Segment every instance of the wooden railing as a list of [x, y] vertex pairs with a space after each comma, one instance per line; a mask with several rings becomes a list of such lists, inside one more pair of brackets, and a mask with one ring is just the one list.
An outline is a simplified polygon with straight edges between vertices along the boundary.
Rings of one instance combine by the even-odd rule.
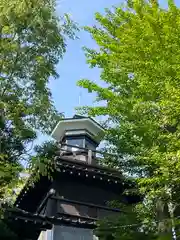
[[[109, 153], [97, 150], [94, 150], [82, 147], [71, 145], [70, 144], [60, 143], [60, 147], [59, 150], [60, 150], [59, 154], [65, 155], [69, 155], [74, 156], [75, 159], [78, 155], [86, 156], [86, 163], [91, 164], [93, 163], [102, 165], [103, 162], [104, 164], [104, 159], [108, 157], [117, 157], [115, 158], [121, 157], [114, 154]], [[73, 151], [68, 149], [68, 147], [73, 148], [75, 148], [79, 150], [77, 151]], [[115, 170], [115, 171], [119, 171], [118, 170], [117, 168], [113, 170]], [[67, 146], [67, 148], [63, 148], [66, 147]], [[106, 166], [105, 164], [104, 166]]]
[[58, 201], [62, 203], [62, 202], [67, 203], [75, 204], [84, 206], [96, 208], [108, 211], [115, 212], [123, 212], [120, 209], [116, 208], [114, 208], [106, 206], [96, 204], [85, 202], [74, 200], [72, 200], [60, 197], [54, 196], [50, 197], [50, 198]]
[[82, 217], [95, 219], [99, 219], [109, 215], [120, 213], [122, 211], [119, 209], [110, 207], [87, 202], [78, 201], [76, 200], [72, 200], [60, 197], [54, 196], [53, 196], [50, 198], [54, 200], [58, 203], [56, 204], [57, 208], [57, 213], [60, 214], [69, 214], [69, 215]]

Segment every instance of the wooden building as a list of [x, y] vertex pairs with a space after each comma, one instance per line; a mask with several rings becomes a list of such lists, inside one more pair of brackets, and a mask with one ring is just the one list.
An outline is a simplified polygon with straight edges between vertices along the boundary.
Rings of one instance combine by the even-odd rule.
[[110, 215], [121, 214], [121, 209], [114, 209], [108, 204], [113, 200], [117, 200], [130, 204], [138, 201], [137, 197], [123, 195], [124, 190], [131, 187], [131, 183], [126, 181], [118, 170], [106, 167], [99, 163], [96, 150], [103, 136], [104, 129], [96, 122], [92, 119], [87, 117], [83, 117], [75, 115], [73, 118], [61, 120], [57, 125], [52, 133], [52, 137], [58, 142], [60, 149], [55, 159], [55, 169], [52, 174], [53, 179], [49, 180], [47, 176], [41, 176], [39, 180], [35, 183], [33, 187], [28, 188], [26, 187], [22, 190], [15, 203], [15, 209], [10, 212], [9, 216], [10, 226], [18, 235], [20, 240], [59, 240], [63, 239], [68, 240], [94, 240], [98, 238], [93, 235], [93, 230], [96, 226], [97, 219], [101, 219]]

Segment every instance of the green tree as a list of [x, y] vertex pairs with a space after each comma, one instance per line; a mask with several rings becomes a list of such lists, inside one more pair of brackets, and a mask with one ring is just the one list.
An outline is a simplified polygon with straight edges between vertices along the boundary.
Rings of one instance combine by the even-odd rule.
[[134, 239], [132, 240], [146, 239], [148, 240], [157, 239], [157, 235], [154, 230], [153, 228], [147, 230], [147, 226], [143, 225], [142, 219], [136, 214], [136, 210], [135, 206], [127, 206], [120, 204], [121, 213], [119, 216], [117, 216], [109, 217], [98, 222], [97, 228], [95, 231], [96, 235], [101, 239], [106, 240], [117, 240], [121, 239], [125, 240], [129, 240]]
[[180, 58], [180, 10], [175, 4], [173, 0], [168, 0], [168, 9], [163, 9], [156, 0], [129, 0], [123, 6], [115, 7], [111, 10], [106, 9], [106, 15], [96, 14], [97, 25], [93, 27], [85, 27], [99, 47], [99, 50], [85, 48], [86, 55], [88, 64], [92, 67], [99, 67], [101, 70], [101, 80], [105, 82], [106, 86], [97, 84], [87, 79], [78, 81], [79, 86], [85, 88], [90, 92], [96, 92], [98, 102], [105, 101], [106, 104], [95, 107], [91, 107], [85, 106], [80, 110], [92, 116], [97, 116], [102, 115], [107, 116], [107, 132], [106, 137], [107, 143], [107, 150], [113, 153], [116, 153], [118, 157], [114, 163], [119, 165], [122, 170], [135, 178], [138, 184], [140, 192], [145, 196], [144, 202], [141, 206], [137, 206], [138, 212], [141, 215], [142, 223], [148, 226], [149, 232], [153, 228], [158, 234], [158, 239], [165, 238], [172, 239], [172, 230], [178, 234], [178, 222], [176, 217], [180, 214], [178, 208], [180, 197], [179, 192], [180, 176], [179, 178], [180, 168], [180, 120], [180, 70], [179, 66]]
[[2, 0], [0, 3], [0, 132], [0, 194], [2, 199], [8, 185], [12, 183], [12, 179], [18, 177], [18, 173], [23, 170], [22, 161], [29, 159], [27, 149], [30, 144], [36, 137], [36, 130], [40, 131], [44, 133], [48, 133], [56, 123], [63, 115], [55, 109], [50, 90], [48, 84], [51, 79], [59, 77], [56, 71], [56, 65], [61, 57], [62, 58], [66, 48], [66, 37], [75, 38], [76, 25], [72, 22], [67, 14], [59, 18], [55, 14], [55, 1], [47, 0], [16, 0], [8, 1]]
[[[56, 70], [56, 65], [66, 50], [66, 38], [75, 38], [76, 25], [72, 22], [67, 14], [58, 18], [55, 11], [55, 0], [15, 0], [9, 1], [1, 0], [0, 3], [0, 198], [1, 210], [4, 210], [4, 204], [13, 202], [15, 195], [11, 196], [14, 188], [25, 183], [19, 177], [19, 173], [24, 171], [24, 163], [31, 161], [32, 157], [30, 154], [32, 149], [31, 146], [36, 136], [36, 130], [40, 131], [44, 133], [49, 133], [56, 123], [64, 115], [55, 109], [51, 94], [49, 87], [49, 81], [59, 76]], [[9, 231], [0, 219], [1, 235], [6, 236], [6, 239], [15, 239], [15, 237], [9, 235]]]

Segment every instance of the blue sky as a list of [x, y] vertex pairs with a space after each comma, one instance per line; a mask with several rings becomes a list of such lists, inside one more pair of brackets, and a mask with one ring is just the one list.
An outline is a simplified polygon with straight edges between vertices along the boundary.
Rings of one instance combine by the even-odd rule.
[[[96, 47], [95, 43], [87, 32], [82, 30], [77, 33], [79, 39], [75, 40], [67, 40], [67, 50], [63, 58], [59, 63], [57, 67], [57, 70], [60, 76], [59, 78], [50, 82], [50, 86], [52, 93], [54, 102], [56, 107], [59, 112], [64, 112], [66, 117], [72, 117], [75, 112], [75, 107], [79, 106], [79, 96], [81, 96], [81, 105], [93, 105], [94, 95], [87, 93], [87, 91], [76, 86], [77, 81], [82, 78], [87, 78], [100, 83], [99, 76], [100, 72], [99, 69], [90, 69], [86, 63], [86, 59], [83, 52], [82, 47], [85, 46], [92, 48]], [[95, 24], [95, 20], [94, 15], [97, 11], [103, 13], [105, 8], [120, 4], [123, 1], [119, 0], [93, 0], [89, 1], [81, 0], [57, 0], [57, 13], [60, 17], [64, 13], [69, 13], [74, 21], [78, 23], [80, 27], [85, 26], [91, 26]], [[37, 141], [35, 143], [40, 143], [49, 138], [40, 134]]]
[[[79, 106], [79, 96], [81, 96], [81, 105], [93, 105], [93, 97], [91, 94], [87, 94], [87, 91], [79, 88], [76, 85], [77, 80], [84, 78], [88, 78], [95, 81], [99, 80], [99, 69], [90, 69], [86, 63], [86, 61], [82, 47], [85, 46], [92, 48], [96, 47], [95, 43], [87, 32], [82, 30], [77, 34], [79, 38], [78, 40], [71, 40], [67, 42], [67, 51], [63, 59], [59, 63], [57, 68], [60, 75], [60, 79], [51, 82], [51, 88], [56, 107], [60, 111], [65, 112], [66, 117], [71, 117], [75, 111], [75, 107]], [[103, 12], [105, 7], [110, 7], [115, 4], [118, 4], [122, 1], [118, 0], [93, 0], [89, 1], [81, 0], [59, 0], [58, 3], [57, 12], [59, 16], [64, 12], [69, 13], [74, 21], [78, 23], [81, 26], [86, 26], [84, 25], [92, 26], [95, 22], [94, 16], [95, 12]]]
[[[81, 96], [81, 105], [93, 105], [94, 95], [87, 93], [87, 91], [76, 86], [77, 81], [82, 78], [87, 78], [96, 82], [100, 83], [99, 76], [100, 72], [99, 69], [90, 69], [86, 62], [86, 61], [82, 47], [85, 46], [92, 48], [97, 48], [95, 43], [87, 32], [81, 30], [78, 34], [79, 40], [69, 40], [67, 43], [67, 51], [64, 56], [64, 58], [58, 63], [57, 70], [60, 75], [60, 79], [52, 80], [50, 86], [55, 104], [56, 108], [61, 112], [64, 112], [66, 117], [72, 117], [75, 112], [75, 107], [79, 106], [79, 96]], [[95, 12], [104, 12], [104, 8], [108, 7], [109, 8], [113, 5], [117, 5], [123, 2], [122, 0], [93, 0], [89, 1], [81, 0], [57, 0], [57, 14], [61, 17], [63, 13], [69, 13], [74, 21], [78, 23], [81, 26], [91, 26], [95, 24], [94, 16]], [[43, 141], [48, 138], [40, 135], [38, 139], [38, 143]], [[161, 4], [165, 6], [165, 0], [160, 0]], [[176, 0], [177, 3], [180, 0]]]

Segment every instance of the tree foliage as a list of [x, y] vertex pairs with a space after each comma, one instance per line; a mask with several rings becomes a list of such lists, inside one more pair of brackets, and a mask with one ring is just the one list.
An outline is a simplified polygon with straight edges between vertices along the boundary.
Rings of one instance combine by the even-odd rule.
[[[32, 160], [32, 145], [35, 138], [37, 130], [44, 133], [49, 133], [57, 122], [63, 115], [55, 109], [51, 93], [49, 87], [49, 81], [59, 76], [56, 70], [56, 65], [65, 52], [66, 48], [66, 38], [75, 38], [76, 25], [72, 22], [67, 14], [57, 18], [55, 10], [56, 5], [54, 0], [15, 0], [9, 1], [1, 0], [0, 3], [0, 198], [1, 210], [4, 210], [5, 203], [12, 203], [15, 197], [13, 192], [15, 187], [19, 189], [25, 181], [19, 178], [19, 173], [24, 171], [24, 163]], [[9, 235], [9, 231], [0, 219], [1, 237], [3, 234], [3, 239], [15, 239], [15, 237]]]
[[27, 146], [31, 144], [36, 137], [36, 130], [40, 131], [47, 134], [63, 115], [55, 109], [50, 90], [48, 84], [51, 79], [59, 77], [56, 69], [56, 65], [61, 57], [62, 58], [66, 48], [66, 37], [74, 38], [75, 30], [77, 29], [76, 25], [72, 22], [67, 14], [59, 18], [56, 16], [55, 7], [55, 2], [50, 0], [16, 0], [8, 1], [2, 0], [0, 3], [0, 132], [0, 193], [2, 198], [5, 192], [5, 188], [10, 184], [13, 178], [17, 177], [19, 172], [23, 170], [22, 161], [29, 159]]
[[57, 143], [53, 141], [47, 141], [40, 145], [37, 145], [35, 148], [35, 155], [31, 157], [30, 165], [29, 166], [31, 170], [31, 171], [34, 175], [34, 178], [33, 176], [32, 181], [37, 181], [42, 174], [42, 176], [46, 176], [50, 179], [52, 179], [52, 175], [54, 171], [55, 167], [55, 158], [59, 153], [59, 147]]
[[97, 25], [93, 27], [85, 27], [99, 47], [99, 50], [85, 48], [86, 55], [88, 64], [92, 67], [99, 67], [101, 70], [101, 79], [106, 83], [106, 87], [97, 84], [87, 79], [82, 79], [77, 84], [91, 92], [97, 93], [97, 102], [106, 101], [105, 105], [94, 107], [89, 107], [85, 106], [81, 110], [92, 116], [105, 115], [108, 119], [106, 139], [108, 141], [107, 150], [113, 153], [116, 153], [119, 157], [117, 163], [123, 171], [135, 177], [141, 192], [145, 197], [145, 203], [140, 207], [144, 208], [141, 212], [146, 226], [149, 222], [151, 226], [155, 224], [155, 231], [159, 233], [158, 239], [169, 236], [168, 239], [172, 239], [172, 229], [177, 228], [177, 219], [180, 196], [178, 192], [180, 180], [179, 174], [180, 172], [180, 123], [179, 119], [180, 115], [180, 70], [179, 66], [180, 58], [180, 10], [172, 0], [168, 0], [168, 9], [163, 9], [156, 0], [143, 1], [133, 0], [129, 0], [123, 5], [118, 7], [114, 7], [113, 10], [106, 9], [106, 15], [96, 14]]
[[62, 23], [55, 15], [55, 5], [52, 1], [40, 0], [22, 1], [14, 0], [12, 1], [1, 1], [0, 29], [1, 37], [0, 53], [1, 91], [1, 106], [4, 111], [4, 116], [15, 126], [17, 130], [27, 124], [33, 128], [47, 132], [48, 132], [57, 120], [58, 113], [55, 109], [52, 100], [48, 84], [50, 77], [58, 77], [55, 67], [65, 51], [66, 47], [65, 38], [68, 35], [73, 38], [73, 27], [67, 15]]
[[143, 223], [141, 218], [137, 213], [136, 215], [136, 210], [135, 206], [128, 206], [121, 204], [118, 206], [121, 210], [122, 211], [120, 215], [115, 217], [115, 216], [108, 217], [98, 222], [98, 224], [97, 228], [95, 232], [98, 237], [103, 240], [118, 240], [120, 239], [127, 240], [134, 239], [132, 240], [146, 239], [148, 240], [157, 239], [157, 235], [153, 230], [155, 229], [147, 229], [147, 228]]

